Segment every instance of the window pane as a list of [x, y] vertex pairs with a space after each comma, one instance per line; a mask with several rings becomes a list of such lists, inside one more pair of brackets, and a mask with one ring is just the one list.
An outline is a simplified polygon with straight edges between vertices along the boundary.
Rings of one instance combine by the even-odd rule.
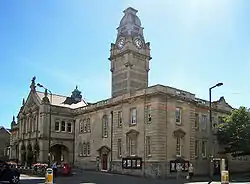
[[122, 144], [121, 143], [121, 139], [118, 139], [117, 143], [118, 151], [118, 156], [119, 158], [122, 154], [120, 153], [122, 152], [121, 149]]
[[60, 123], [61, 122], [57, 121], [55, 123], [55, 131], [59, 131], [60, 127]]
[[136, 114], [136, 108], [132, 108], [134, 109], [131, 109], [131, 124], [136, 124], [136, 117], [137, 119]]
[[176, 123], [180, 123], [181, 121], [181, 109], [180, 108], [176, 108], [175, 115], [176, 119]]
[[80, 128], [80, 131], [82, 134], [83, 130], [83, 122], [84, 121], [80, 120], [80, 126], [79, 124]]
[[87, 143], [87, 154], [89, 157], [90, 153], [90, 143]]
[[65, 125], [65, 121], [62, 121], [61, 124], [61, 131], [66, 131]]
[[87, 132], [91, 132], [90, 117], [89, 119], [88, 117], [87, 122]]
[[197, 158], [198, 154], [198, 141], [196, 139], [195, 144], [195, 155]]
[[206, 142], [204, 141], [202, 141], [202, 156], [205, 157], [206, 155]]
[[118, 127], [122, 127], [122, 111], [118, 111]]
[[151, 114], [152, 108], [151, 110], [151, 105], [148, 105], [147, 107], [148, 121], [150, 122], [152, 119]]
[[87, 152], [87, 150], [86, 143], [83, 143], [83, 155], [86, 156]]
[[67, 123], [67, 132], [71, 132], [72, 130], [72, 124], [71, 123]]
[[87, 121], [85, 120], [83, 120], [84, 132], [87, 132]]
[[204, 130], [206, 129], [207, 120], [207, 116], [206, 115], [202, 115], [201, 127], [203, 131]]
[[136, 155], [136, 140], [133, 136], [133, 138], [130, 138], [130, 155]]
[[199, 120], [199, 114], [197, 112], [195, 115], [195, 128], [198, 128]]
[[179, 137], [175, 140], [177, 141], [176, 144], [176, 153], [177, 155], [181, 155], [181, 151], [180, 138]]
[[104, 115], [103, 118], [103, 123], [102, 121], [103, 125], [103, 137], [108, 137], [108, 119], [107, 115]]

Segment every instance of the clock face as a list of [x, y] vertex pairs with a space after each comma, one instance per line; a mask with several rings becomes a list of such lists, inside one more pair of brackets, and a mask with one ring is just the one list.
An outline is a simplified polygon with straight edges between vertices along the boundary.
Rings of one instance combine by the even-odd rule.
[[120, 38], [117, 43], [117, 47], [120, 49], [122, 49], [125, 44], [125, 39], [124, 38]]
[[143, 45], [143, 43], [141, 39], [137, 38], [136, 38], [134, 42], [137, 48], [141, 49]]

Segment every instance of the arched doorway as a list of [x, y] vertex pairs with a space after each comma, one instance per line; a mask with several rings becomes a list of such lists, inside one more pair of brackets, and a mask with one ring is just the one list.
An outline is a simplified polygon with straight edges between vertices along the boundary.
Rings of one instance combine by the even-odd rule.
[[33, 156], [34, 154], [33, 159], [36, 164], [39, 156], [40, 148], [38, 142], [36, 142], [34, 146]]
[[99, 151], [100, 157], [100, 167], [101, 171], [105, 171], [109, 170], [109, 155], [110, 151], [111, 151], [109, 147], [105, 146], [102, 146], [101, 148], [96, 151]]
[[33, 154], [32, 147], [31, 143], [29, 143], [27, 149], [27, 164], [30, 168], [31, 167], [33, 160]]
[[60, 144], [56, 144], [52, 146], [51, 149], [51, 161], [57, 161], [57, 163], [66, 162], [70, 161], [69, 160], [69, 152], [68, 148], [64, 145]]
[[24, 144], [25, 143], [22, 143], [20, 151], [21, 155], [21, 163], [23, 166], [26, 162], [26, 148]]

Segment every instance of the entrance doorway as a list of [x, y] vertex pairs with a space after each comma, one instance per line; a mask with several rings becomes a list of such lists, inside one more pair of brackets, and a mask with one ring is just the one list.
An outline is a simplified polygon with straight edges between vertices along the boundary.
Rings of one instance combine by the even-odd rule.
[[106, 170], [104, 171], [108, 170], [108, 155], [107, 154], [103, 154], [102, 157], [102, 170]]
[[51, 161], [57, 161], [57, 163], [67, 162], [69, 161], [68, 159], [69, 151], [67, 147], [63, 145], [57, 144], [55, 146], [54, 144], [51, 148]]

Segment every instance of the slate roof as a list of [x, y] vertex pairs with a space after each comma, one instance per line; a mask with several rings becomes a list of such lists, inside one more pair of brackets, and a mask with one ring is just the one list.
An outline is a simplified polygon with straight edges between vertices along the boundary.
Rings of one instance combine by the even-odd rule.
[[[78, 102], [77, 104], [75, 104], [70, 105], [62, 103], [65, 102], [65, 101], [67, 97], [67, 96], [60, 95], [54, 94], [52, 94], [52, 105], [56, 106], [65, 107], [73, 109], [83, 107], [87, 105], [87, 104], [88, 103], [83, 100], [80, 101], [82, 102]], [[42, 92], [36, 91], [37, 94], [40, 99], [41, 100], [42, 100], [44, 96], [44, 92]], [[49, 93], [48, 96], [49, 100], [51, 100], [51, 96]]]
[[11, 134], [11, 133], [8, 129], [3, 126], [0, 126], [0, 129], [4, 129], [7, 133]]

